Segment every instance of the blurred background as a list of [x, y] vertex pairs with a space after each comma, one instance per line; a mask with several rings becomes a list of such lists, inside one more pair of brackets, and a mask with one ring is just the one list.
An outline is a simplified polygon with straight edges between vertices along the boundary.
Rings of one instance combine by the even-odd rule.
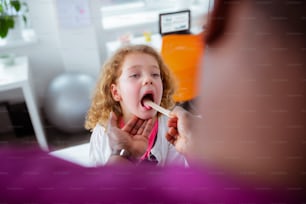
[[86, 112], [90, 102], [89, 98], [102, 64], [117, 48], [126, 43], [147, 43], [160, 50], [162, 46], [162, 37], [159, 31], [159, 14], [190, 10], [190, 33], [197, 34], [204, 31], [207, 20], [207, 15], [213, 4], [212, 0], [92, 0], [22, 0], [18, 1], [6, 0], [1, 0], [1, 13], [0, 61], [0, 144], [8, 144], [13, 142], [37, 144], [44, 149], [55, 150], [88, 142], [91, 134], [83, 129], [83, 124]]

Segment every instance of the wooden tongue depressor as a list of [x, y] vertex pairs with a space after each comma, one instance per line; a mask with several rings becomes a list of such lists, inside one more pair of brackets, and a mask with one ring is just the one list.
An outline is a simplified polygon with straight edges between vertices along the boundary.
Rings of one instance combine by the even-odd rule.
[[151, 107], [157, 111], [169, 117], [170, 117], [170, 113], [171, 111], [164, 108], [158, 105], [150, 100], [146, 100], [145, 99], [144, 104]]

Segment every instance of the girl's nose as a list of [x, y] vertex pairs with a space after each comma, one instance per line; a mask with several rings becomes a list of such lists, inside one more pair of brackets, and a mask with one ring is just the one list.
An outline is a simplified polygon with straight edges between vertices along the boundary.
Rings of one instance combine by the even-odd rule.
[[146, 77], [145, 75], [144, 83], [145, 85], [152, 84], [153, 84], [153, 80], [152, 77], [147, 75]]

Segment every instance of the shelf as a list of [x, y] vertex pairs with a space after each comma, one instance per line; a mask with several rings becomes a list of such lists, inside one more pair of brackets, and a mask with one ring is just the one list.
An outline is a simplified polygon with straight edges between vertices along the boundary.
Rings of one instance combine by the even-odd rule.
[[[158, 51], [162, 50], [161, 49], [162, 40], [160, 34], [155, 34], [151, 36], [151, 40], [150, 42], [146, 42], [144, 36], [133, 38], [131, 40], [130, 44], [146, 44], [151, 46], [157, 50]], [[107, 55], [109, 58], [122, 44], [117, 40], [109, 42], [106, 43]]]
[[21, 35], [19, 39], [10, 40], [4, 39], [0, 39], [0, 51], [11, 48], [16, 48], [24, 46], [26, 46], [34, 44], [38, 42], [38, 40], [35, 33], [32, 29], [22, 30], [22, 37]]

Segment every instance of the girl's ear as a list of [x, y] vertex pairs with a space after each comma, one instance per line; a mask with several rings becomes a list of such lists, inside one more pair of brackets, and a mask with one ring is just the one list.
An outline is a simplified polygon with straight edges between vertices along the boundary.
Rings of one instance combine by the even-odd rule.
[[121, 100], [121, 96], [119, 92], [118, 88], [116, 84], [111, 84], [111, 90], [112, 96], [115, 101], [120, 101]]

